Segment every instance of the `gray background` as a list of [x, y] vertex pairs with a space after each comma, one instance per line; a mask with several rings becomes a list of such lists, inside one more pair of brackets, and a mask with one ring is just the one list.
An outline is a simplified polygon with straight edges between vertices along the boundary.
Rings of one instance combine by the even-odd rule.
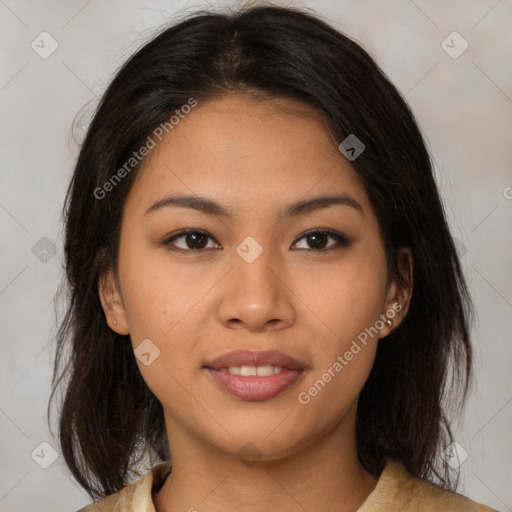
[[[76, 130], [79, 137], [96, 103], [120, 64], [179, 9], [182, 13], [200, 6], [237, 5], [232, 2], [109, 1], [88, 0], [44, 1], [0, 0], [1, 74], [0, 78], [1, 132], [1, 165], [0, 220], [3, 263], [0, 272], [1, 349], [0, 370], [0, 511], [74, 511], [90, 501], [71, 479], [47, 426], [45, 412], [50, 387], [52, 347], [55, 319], [52, 298], [62, 277], [62, 230], [60, 212], [78, 146], [71, 133], [73, 119], [82, 110]], [[455, 435], [468, 457], [461, 466], [462, 480], [460, 492], [502, 511], [512, 511], [512, 370], [512, 297], [511, 248], [512, 178], [511, 165], [512, 99], [512, 4], [511, 0], [450, 1], [404, 0], [326, 1], [290, 2], [315, 9], [337, 27], [358, 40], [370, 52], [407, 99], [417, 117], [434, 158], [437, 176], [479, 316], [473, 329], [477, 385]], [[50, 49], [50, 40], [40, 35], [45, 30], [58, 42], [58, 49], [44, 60], [30, 45], [38, 43], [40, 52]], [[463, 47], [465, 40], [469, 46], [459, 57], [453, 58]], [[442, 43], [455, 30], [464, 40], [452, 36]]]

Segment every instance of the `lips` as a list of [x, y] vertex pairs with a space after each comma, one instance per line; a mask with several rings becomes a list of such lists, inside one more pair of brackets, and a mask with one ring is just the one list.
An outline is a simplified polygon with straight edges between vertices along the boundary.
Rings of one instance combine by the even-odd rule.
[[206, 362], [205, 367], [217, 370], [222, 368], [248, 366], [278, 366], [292, 370], [303, 370], [305, 365], [291, 356], [277, 350], [256, 352], [247, 350], [240, 350], [224, 354], [210, 361]]
[[[257, 352], [241, 350], [224, 354], [206, 363], [204, 367], [217, 385], [223, 390], [246, 401], [257, 401], [266, 400], [279, 394], [294, 384], [302, 375], [306, 369], [305, 365], [296, 359], [280, 351], [263, 351]], [[259, 369], [256, 373], [254, 368]], [[258, 371], [264, 368], [263, 372]]]

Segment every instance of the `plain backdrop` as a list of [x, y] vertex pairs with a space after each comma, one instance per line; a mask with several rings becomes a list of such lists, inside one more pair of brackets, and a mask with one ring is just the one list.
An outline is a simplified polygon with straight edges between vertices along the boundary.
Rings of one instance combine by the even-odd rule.
[[[72, 136], [72, 123], [79, 112], [76, 134], [80, 138], [101, 94], [123, 61], [179, 11], [180, 15], [198, 8], [237, 4], [229, 2], [59, 0], [55, 1], [0, 0], [0, 40], [1, 170], [0, 213], [2, 264], [0, 272], [1, 336], [0, 383], [0, 510], [9, 512], [76, 511], [90, 500], [71, 478], [45, 419], [50, 386], [55, 316], [52, 298], [63, 276], [61, 208], [79, 146]], [[508, 0], [363, 0], [311, 0], [275, 4], [311, 7], [366, 48], [408, 100], [424, 134], [435, 163], [437, 177], [478, 313], [473, 332], [475, 353], [476, 387], [456, 430], [457, 448], [463, 457], [460, 492], [502, 511], [512, 511], [512, 265], [512, 174], [511, 170], [512, 96], [512, 2]]]

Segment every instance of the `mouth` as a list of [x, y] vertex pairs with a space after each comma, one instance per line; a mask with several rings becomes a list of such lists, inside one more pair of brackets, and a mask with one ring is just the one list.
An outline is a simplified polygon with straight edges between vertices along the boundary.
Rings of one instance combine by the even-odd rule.
[[203, 367], [213, 379], [216, 384], [222, 389], [230, 394], [247, 401], [259, 401], [271, 398], [279, 394], [294, 384], [302, 375], [306, 369], [305, 365], [296, 359], [279, 351], [263, 351], [257, 352], [241, 350], [224, 354], [206, 363]]

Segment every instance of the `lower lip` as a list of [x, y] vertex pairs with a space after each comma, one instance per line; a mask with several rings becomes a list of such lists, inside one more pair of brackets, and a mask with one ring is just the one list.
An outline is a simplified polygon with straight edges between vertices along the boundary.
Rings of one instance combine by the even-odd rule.
[[303, 372], [302, 370], [292, 370], [283, 368], [281, 372], [270, 376], [261, 377], [259, 376], [249, 376], [245, 377], [218, 370], [207, 368], [208, 372], [221, 387], [235, 396], [248, 401], [256, 401], [265, 400], [273, 397], [280, 393], [297, 381]]

